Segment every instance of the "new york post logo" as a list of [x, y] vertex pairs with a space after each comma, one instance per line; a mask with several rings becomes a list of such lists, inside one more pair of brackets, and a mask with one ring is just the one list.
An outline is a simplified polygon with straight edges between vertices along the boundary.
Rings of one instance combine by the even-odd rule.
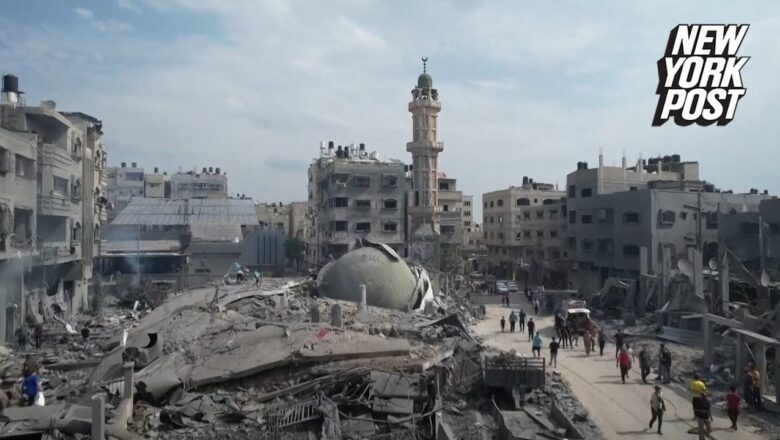
[[659, 98], [652, 126], [661, 126], [672, 117], [677, 125], [686, 126], [695, 123], [702, 126], [706, 126], [716, 123], [720, 126], [727, 125], [733, 120], [739, 99], [746, 94], [740, 72], [750, 57], [736, 57], [736, 55], [750, 25], [695, 25], [679, 25], [671, 31], [666, 49], [665, 57], [657, 61], [659, 81], [656, 93]]

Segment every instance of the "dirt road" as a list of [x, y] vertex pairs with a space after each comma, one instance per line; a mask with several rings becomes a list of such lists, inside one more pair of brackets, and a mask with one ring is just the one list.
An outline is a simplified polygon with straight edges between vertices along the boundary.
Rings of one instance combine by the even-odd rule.
[[[593, 354], [586, 356], [580, 339], [580, 347], [558, 351], [558, 371], [568, 380], [575, 395], [589, 412], [591, 417], [609, 440], [621, 440], [629, 438], [658, 437], [655, 429], [647, 429], [650, 417], [649, 402], [654, 383], [643, 384], [636, 368], [632, 370], [625, 384], [621, 383], [619, 371], [615, 363], [615, 344], [608, 343], [603, 357]], [[667, 407], [663, 424], [663, 438], [680, 439], [696, 439], [698, 435], [688, 434], [688, 430], [696, 426], [691, 409], [690, 394], [681, 384], [664, 385], [663, 391]], [[502, 314], [508, 319], [509, 310], [499, 306], [487, 306], [487, 319], [480, 322], [475, 326], [476, 333], [484, 337], [488, 344], [504, 350], [513, 350], [531, 357], [531, 347], [527, 333], [508, 333], [509, 322], [506, 333], [501, 333], [499, 323]], [[742, 427], [736, 432], [729, 429], [730, 423], [723, 409], [713, 407], [714, 420], [712, 438], [718, 440], [757, 440], [769, 438], [749, 431], [750, 427]], [[550, 358], [546, 348], [554, 335], [553, 320], [551, 316], [533, 318], [543, 337], [543, 357]], [[514, 309], [534, 310], [526, 304], [512, 304]], [[656, 374], [651, 374], [649, 378], [654, 378]]]

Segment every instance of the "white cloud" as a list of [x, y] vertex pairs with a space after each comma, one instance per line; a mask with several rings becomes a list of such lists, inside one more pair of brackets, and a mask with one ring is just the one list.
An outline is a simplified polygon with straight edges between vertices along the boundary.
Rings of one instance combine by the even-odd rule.
[[85, 8], [84, 8], [79, 7], [74, 9], [74, 12], [80, 17], [86, 19], [90, 19], [94, 16], [93, 12]]
[[[90, 10], [79, 8], [74, 12], [106, 34], [104, 39], [77, 40], [67, 30], [41, 36], [31, 27], [20, 39], [26, 50], [0, 46], [0, 59], [29, 60], [25, 66], [46, 80], [44, 94], [103, 119], [112, 162], [126, 160], [175, 171], [177, 166], [219, 166], [228, 171], [231, 190], [274, 201], [306, 198], [306, 163], [318, 153], [319, 141], [362, 142], [389, 157], [411, 160], [404, 146], [411, 136], [411, 118], [407, 110], [408, 94], [420, 71], [420, 56], [429, 55], [429, 68], [442, 101], [439, 138], [446, 144], [439, 163], [448, 176], [458, 177], [460, 189], [476, 195], [520, 182], [523, 175], [562, 185], [577, 161], [594, 162], [601, 145], [609, 163], [619, 160], [623, 149], [631, 162], [639, 155], [678, 153], [691, 160], [701, 160], [702, 175], [722, 187], [743, 190], [754, 186], [780, 192], [773, 167], [779, 155], [775, 147], [780, 128], [774, 121], [780, 88], [775, 80], [780, 64], [775, 55], [780, 43], [771, 37], [780, 19], [775, 3], [701, 8], [704, 3], [675, 4], [555, 2], [517, 5], [513, 2], [435, 2], [343, 0], [331, 2], [220, 0], [118, 0], [120, 7], [143, 9], [145, 21], [159, 16], [176, 19], [180, 29], [193, 17], [209, 26], [192, 28], [186, 33], [126, 33], [133, 25], [96, 17]], [[743, 72], [748, 91], [731, 126], [706, 128], [650, 127], [656, 100], [657, 66], [671, 28], [693, 16], [704, 22], [746, 22], [752, 24], [740, 53], [753, 57]], [[69, 54], [84, 60], [104, 59], [105, 68], [87, 72]], [[89, 75], [84, 89], [73, 91], [73, 80]], [[734, 167], [736, 154], [751, 166]], [[0, 42], [9, 40], [5, 32], [0, 25]]]
[[117, 4], [120, 8], [132, 11], [136, 13], [141, 13], [142, 11], [139, 5], [133, 0], [117, 0]]
[[96, 29], [102, 32], [126, 32], [132, 30], [133, 28], [131, 24], [126, 22], [109, 19], [103, 20], [96, 18], [91, 10], [79, 7], [73, 11], [81, 18], [87, 21]]

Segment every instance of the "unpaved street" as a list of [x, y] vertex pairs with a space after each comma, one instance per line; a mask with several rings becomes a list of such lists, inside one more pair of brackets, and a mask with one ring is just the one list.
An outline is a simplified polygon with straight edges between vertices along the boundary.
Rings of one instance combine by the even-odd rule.
[[[558, 370], [571, 385], [572, 390], [608, 439], [621, 440], [629, 438], [659, 437], [654, 430], [647, 429], [650, 417], [649, 399], [653, 390], [651, 379], [655, 377], [654, 372], [648, 377], [648, 384], [642, 384], [637, 367], [632, 370], [626, 384], [621, 383], [619, 371], [615, 363], [615, 344], [608, 343], [601, 358], [597, 353], [586, 356], [580, 339], [580, 346], [571, 349], [560, 349], [558, 357]], [[697, 425], [693, 419], [689, 393], [681, 384], [664, 385], [663, 392], [667, 402], [667, 411], [664, 418], [663, 428], [664, 438], [679, 439], [697, 439], [696, 435], [686, 432]], [[502, 314], [508, 319], [509, 310], [499, 306], [487, 306], [487, 319], [480, 322], [475, 326], [476, 333], [485, 338], [487, 344], [505, 350], [515, 349], [519, 355], [531, 356], [531, 347], [527, 333], [508, 333], [509, 322], [506, 333], [501, 333], [499, 323]], [[723, 409], [713, 407], [713, 438], [719, 440], [737, 439], [744, 440], [756, 440], [768, 438], [748, 431], [746, 427], [734, 432], [729, 429], [730, 423]], [[549, 358], [547, 347], [554, 333], [552, 316], [533, 317], [543, 337], [543, 357]], [[524, 308], [526, 312], [533, 309], [525, 304], [512, 304], [514, 309]]]

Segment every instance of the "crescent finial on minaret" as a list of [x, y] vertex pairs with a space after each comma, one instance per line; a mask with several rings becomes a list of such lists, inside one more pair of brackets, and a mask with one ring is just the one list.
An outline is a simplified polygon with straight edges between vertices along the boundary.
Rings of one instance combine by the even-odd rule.
[[426, 64], [428, 60], [428, 57], [422, 57], [423, 67], [423, 73], [426, 73]]

